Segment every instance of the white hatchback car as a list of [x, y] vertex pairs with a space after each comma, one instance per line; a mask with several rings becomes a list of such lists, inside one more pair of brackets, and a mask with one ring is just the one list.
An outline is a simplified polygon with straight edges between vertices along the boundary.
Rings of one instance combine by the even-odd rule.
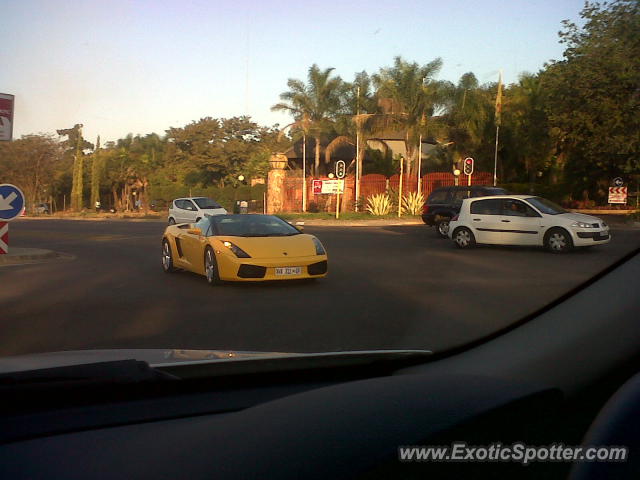
[[184, 223], [195, 223], [202, 219], [205, 215], [222, 215], [227, 214], [227, 210], [210, 198], [204, 197], [187, 197], [173, 200], [170, 205], [168, 215], [168, 222], [170, 225]]
[[584, 247], [608, 243], [611, 239], [609, 228], [602, 219], [592, 216], [568, 212], [552, 202], [543, 198], [529, 195], [512, 195], [471, 198], [463, 200], [459, 215], [450, 221], [449, 236], [459, 248], [468, 248], [477, 244], [520, 245], [545, 246], [550, 252], [559, 253], [565, 252], [575, 247]]

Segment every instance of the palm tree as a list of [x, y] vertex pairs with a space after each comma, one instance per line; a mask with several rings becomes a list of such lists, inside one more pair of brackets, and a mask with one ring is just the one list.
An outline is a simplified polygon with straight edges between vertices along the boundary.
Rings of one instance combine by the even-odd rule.
[[416, 169], [414, 159], [420, 135], [425, 134], [429, 124], [429, 119], [437, 113], [447, 105], [451, 89], [448, 82], [434, 80], [442, 65], [442, 61], [439, 57], [423, 66], [416, 63], [407, 62], [398, 56], [394, 60], [394, 66], [381, 69], [379, 74], [373, 76], [373, 82], [377, 89], [380, 104], [384, 112], [388, 117], [385, 121], [390, 125], [395, 125], [405, 131], [405, 141], [407, 153], [408, 171], [413, 173]]
[[457, 85], [452, 90], [452, 103], [446, 116], [446, 133], [448, 140], [453, 142], [453, 150], [456, 161], [465, 156], [477, 156], [486, 138], [485, 132], [489, 123], [493, 126], [493, 105], [486, 89], [480, 88], [478, 81], [473, 73], [469, 72], [461, 76]]
[[314, 172], [317, 176], [320, 165], [320, 144], [322, 134], [326, 132], [342, 106], [342, 98], [343, 82], [339, 76], [332, 76], [333, 68], [329, 68], [322, 70], [315, 64], [310, 67], [308, 74], [307, 84], [298, 79], [289, 79], [287, 83], [289, 90], [280, 95], [281, 102], [270, 108], [274, 111], [285, 111], [290, 113], [297, 123], [303, 121], [308, 127], [308, 131], [315, 141], [315, 151]]

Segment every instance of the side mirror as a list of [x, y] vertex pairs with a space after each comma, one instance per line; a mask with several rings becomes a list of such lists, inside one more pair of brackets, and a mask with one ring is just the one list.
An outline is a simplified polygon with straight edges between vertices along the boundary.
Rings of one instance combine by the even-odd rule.
[[198, 235], [198, 236], [202, 235], [202, 232], [200, 228], [191, 228], [187, 230], [187, 234]]
[[304, 228], [305, 222], [301, 221], [297, 222], [296, 223], [294, 226], [298, 231], [303, 232], [304, 230]]

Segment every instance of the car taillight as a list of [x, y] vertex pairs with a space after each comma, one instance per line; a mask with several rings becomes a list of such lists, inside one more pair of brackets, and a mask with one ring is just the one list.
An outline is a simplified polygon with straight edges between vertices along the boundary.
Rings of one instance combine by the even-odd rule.
[[424, 204], [423, 207], [423, 214], [428, 214], [429, 210], [429, 206], [426, 204]]
[[452, 221], [457, 221], [459, 217], [459, 215], [455, 215], [451, 220]]

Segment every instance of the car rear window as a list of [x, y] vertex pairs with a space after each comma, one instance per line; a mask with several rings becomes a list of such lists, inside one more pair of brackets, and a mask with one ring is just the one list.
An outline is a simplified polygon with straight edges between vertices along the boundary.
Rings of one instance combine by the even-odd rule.
[[448, 190], [442, 190], [440, 191], [436, 191], [431, 194], [428, 199], [428, 203], [431, 204], [439, 204], [446, 203], [447, 198], [448, 194]]
[[498, 199], [487, 199], [483, 200], [479, 200], [472, 202], [470, 209], [471, 214], [484, 215], [501, 215], [502, 209], [502, 200]]
[[204, 209], [217, 209], [222, 208], [218, 203], [213, 200], [209, 198], [196, 198], [198, 199], [194, 199], [194, 201], [198, 206], [199, 208]]

